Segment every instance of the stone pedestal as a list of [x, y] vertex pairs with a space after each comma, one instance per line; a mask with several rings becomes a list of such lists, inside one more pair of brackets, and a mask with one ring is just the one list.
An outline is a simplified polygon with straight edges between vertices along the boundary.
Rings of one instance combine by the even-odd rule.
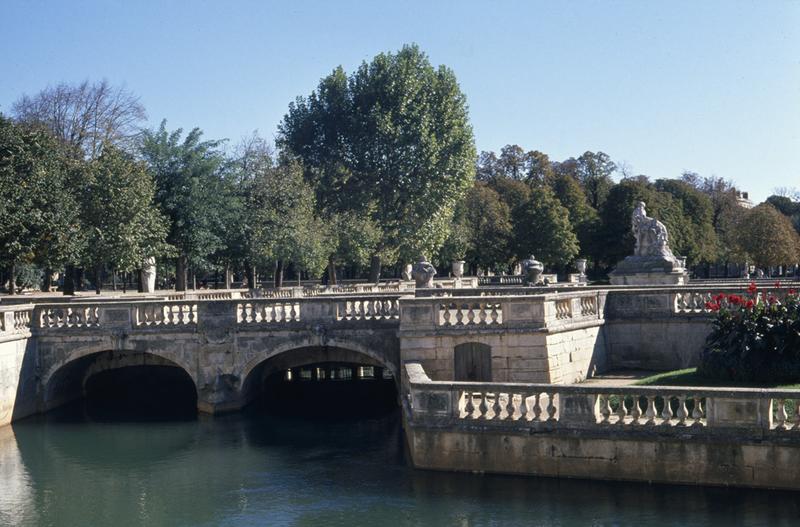
[[688, 283], [688, 275], [677, 260], [658, 256], [628, 256], [609, 274], [611, 285], [684, 285]]

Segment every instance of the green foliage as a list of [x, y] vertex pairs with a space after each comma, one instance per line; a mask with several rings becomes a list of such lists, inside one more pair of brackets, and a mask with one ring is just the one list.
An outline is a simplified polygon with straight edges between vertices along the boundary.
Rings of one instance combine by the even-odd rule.
[[713, 262], [717, 258], [719, 241], [714, 228], [713, 221], [714, 205], [710, 198], [686, 182], [679, 180], [670, 180], [663, 179], [655, 181], [655, 187], [658, 191], [669, 194], [676, 201], [678, 217], [674, 221], [682, 223], [676, 227], [682, 230], [673, 234], [674, 244], [675, 253], [686, 256], [689, 262], [695, 263], [706, 262]]
[[54, 266], [75, 258], [82, 247], [78, 205], [69, 185], [70, 181], [71, 161], [57, 142], [46, 133], [38, 131], [29, 131], [0, 116], [0, 248], [0, 263], [7, 265], [36, 262], [43, 266]]
[[713, 378], [737, 381], [781, 383], [800, 381], [800, 295], [791, 289], [785, 295], [780, 291], [760, 293], [753, 282], [746, 296], [719, 294], [705, 305], [716, 314], [712, 331], [707, 340], [698, 371], [702, 375]]
[[592, 257], [593, 261], [598, 261], [603, 258], [604, 246], [598, 239], [600, 224], [599, 216], [597, 212], [589, 203], [585, 193], [575, 178], [567, 174], [559, 173], [551, 178], [550, 185], [559, 202], [569, 211], [569, 219], [574, 228], [578, 239], [581, 252]]
[[225, 160], [220, 149], [221, 141], [201, 141], [202, 133], [197, 127], [182, 139], [182, 129], [167, 132], [166, 121], [162, 121], [158, 131], [144, 131], [141, 142], [140, 153], [154, 177], [156, 185], [155, 199], [160, 209], [170, 219], [170, 228], [167, 239], [192, 266], [198, 268], [212, 267], [210, 256], [224, 247], [224, 212], [229, 207], [229, 194], [220, 173]]
[[569, 212], [561, 205], [556, 197], [548, 187], [538, 187], [533, 189], [529, 200], [516, 208], [512, 211], [515, 254], [517, 258], [521, 259], [533, 254], [545, 264], [562, 266], [567, 264], [575, 258], [579, 251], [578, 241], [569, 219]]
[[165, 242], [168, 226], [167, 221], [154, 204], [155, 185], [152, 177], [143, 163], [135, 161], [128, 155], [111, 145], [105, 145], [100, 156], [90, 164], [81, 187], [83, 224], [88, 240], [84, 261], [97, 270], [106, 265], [117, 271], [126, 272], [141, 268], [147, 258], [169, 254], [169, 247]]
[[248, 259], [259, 266], [282, 260], [294, 262], [297, 266], [313, 275], [318, 275], [327, 264], [329, 256], [336, 250], [335, 237], [331, 236], [329, 224], [316, 217], [316, 201], [310, 185], [304, 181], [302, 168], [297, 162], [285, 162], [265, 169], [256, 174], [247, 197], [245, 220], [249, 230]]
[[789, 218], [783, 215], [769, 203], [763, 203], [746, 212], [739, 226], [738, 244], [755, 265], [764, 268], [795, 263], [800, 261], [800, 237], [793, 227]]
[[279, 144], [283, 150], [304, 162], [306, 179], [312, 184], [325, 215], [349, 211], [370, 211], [372, 222], [380, 228], [381, 237], [377, 252], [398, 255], [405, 260], [411, 260], [421, 252], [430, 254], [440, 247], [447, 236], [455, 205], [473, 182], [475, 153], [472, 130], [468, 122], [466, 102], [452, 71], [442, 65], [436, 70], [417, 46], [406, 46], [396, 54], [385, 53], [362, 65], [349, 78], [340, 67], [321, 81], [317, 89], [307, 98], [299, 98], [293, 103], [279, 128]]

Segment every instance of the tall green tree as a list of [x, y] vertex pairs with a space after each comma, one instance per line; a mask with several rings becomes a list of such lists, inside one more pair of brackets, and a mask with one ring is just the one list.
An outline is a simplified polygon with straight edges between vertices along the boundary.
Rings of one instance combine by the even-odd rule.
[[156, 131], [143, 131], [140, 149], [140, 153], [154, 177], [156, 185], [156, 202], [161, 210], [171, 221], [167, 241], [177, 249], [176, 266], [176, 290], [183, 291], [187, 286], [187, 266], [197, 269], [210, 268], [213, 264], [210, 257], [224, 247], [224, 212], [229, 204], [225, 202], [229, 195], [224, 188], [221, 170], [225, 162], [225, 157], [220, 149], [221, 141], [201, 141], [202, 133], [197, 127], [184, 136], [181, 128], [169, 133], [165, 120]]
[[530, 199], [512, 211], [513, 225], [513, 235], [516, 257], [521, 259], [533, 254], [544, 263], [551, 266], [565, 266], [579, 254], [578, 241], [569, 219], [569, 213], [560, 203], [549, 187], [540, 186], [532, 189]]
[[800, 262], [800, 237], [793, 227], [790, 220], [769, 203], [763, 203], [746, 212], [739, 226], [739, 236], [738, 240], [741, 248], [752, 260], [754, 264], [764, 269], [771, 267], [783, 265], [793, 265]]
[[377, 278], [381, 256], [409, 261], [420, 253], [432, 254], [446, 239], [455, 206], [474, 181], [475, 150], [472, 130], [468, 120], [466, 100], [452, 71], [445, 66], [433, 67], [428, 58], [416, 45], [409, 45], [394, 53], [383, 53], [364, 63], [349, 78], [340, 66], [324, 79], [308, 98], [297, 98], [279, 127], [278, 145], [285, 151], [303, 162], [307, 179], [312, 185], [326, 215], [349, 211], [369, 211], [372, 221], [381, 229], [381, 240], [373, 255], [372, 279]]
[[71, 165], [58, 142], [45, 132], [26, 130], [0, 115], [0, 248], [0, 263], [7, 267], [10, 278], [9, 293], [15, 293], [16, 267], [24, 263], [38, 263], [44, 266], [56, 265], [76, 257], [82, 246], [81, 229], [78, 204], [69, 187], [69, 180]]
[[128, 272], [141, 268], [147, 258], [161, 256], [168, 253], [169, 246], [165, 242], [169, 223], [154, 204], [155, 182], [143, 163], [135, 161], [130, 156], [112, 145], [105, 145], [100, 156], [91, 163], [83, 183], [81, 212], [87, 235], [87, 248], [84, 254], [85, 262], [95, 270], [95, 288], [99, 294], [101, 283], [101, 270], [107, 265], [115, 272]]

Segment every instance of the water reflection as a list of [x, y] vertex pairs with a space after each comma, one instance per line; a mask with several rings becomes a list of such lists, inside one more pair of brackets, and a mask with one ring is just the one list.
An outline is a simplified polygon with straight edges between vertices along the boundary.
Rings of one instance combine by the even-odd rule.
[[0, 430], [0, 525], [99, 525], [187, 525], [448, 525], [471, 526], [498, 525], [650, 525], [654, 526], [729, 525], [794, 525], [799, 512], [795, 493], [678, 487], [414, 471], [408, 466], [398, 412], [379, 418], [342, 420], [272, 417], [253, 407], [243, 414], [189, 421], [148, 423], [95, 421], [82, 412], [73, 410], [30, 419]]

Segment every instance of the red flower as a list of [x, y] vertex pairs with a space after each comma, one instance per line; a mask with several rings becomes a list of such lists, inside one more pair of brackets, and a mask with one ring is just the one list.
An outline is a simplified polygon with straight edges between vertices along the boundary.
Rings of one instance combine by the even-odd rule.
[[719, 303], [709, 301], [705, 303], [705, 308], [715, 312], [720, 310], [720, 306], [721, 307]]
[[770, 295], [768, 299], [769, 304], [774, 304], [777, 302], [777, 298], [774, 296]]
[[774, 283], [774, 287], [780, 289], [781, 287], [781, 282], [779, 280]]
[[728, 301], [733, 305], [739, 305], [743, 303], [743, 301], [742, 297], [738, 295], [733, 294], [729, 296], [728, 297]]
[[788, 291], [789, 296], [790, 295], [794, 295], [796, 292], [796, 290], [792, 288], [791, 287]]
[[726, 299], [727, 297], [728, 296], [724, 293], [718, 293], [720, 294], [716, 295], [713, 297], [713, 301], [719, 303]]
[[747, 291], [752, 295], [756, 293], [758, 288], [755, 282], [751, 282], [749, 286]]
[[751, 309], [754, 307], [754, 303], [753, 300], [749, 299], [748, 299], [745, 305], [745, 306], [747, 309]]

